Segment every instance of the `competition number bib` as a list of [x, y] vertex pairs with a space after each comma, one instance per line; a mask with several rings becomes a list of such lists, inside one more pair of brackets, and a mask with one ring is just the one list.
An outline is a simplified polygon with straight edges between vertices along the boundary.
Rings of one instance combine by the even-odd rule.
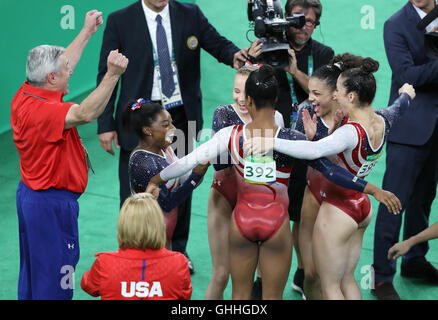
[[257, 156], [253, 155], [246, 158], [245, 159], [244, 175], [245, 181], [250, 183], [261, 184], [265, 184], [274, 183], [276, 180], [276, 164], [273, 158], [268, 156]]
[[379, 154], [368, 156], [366, 161], [363, 164], [359, 170], [356, 176], [360, 178], [366, 177], [371, 171], [377, 163], [382, 154], [382, 152], [379, 153]]

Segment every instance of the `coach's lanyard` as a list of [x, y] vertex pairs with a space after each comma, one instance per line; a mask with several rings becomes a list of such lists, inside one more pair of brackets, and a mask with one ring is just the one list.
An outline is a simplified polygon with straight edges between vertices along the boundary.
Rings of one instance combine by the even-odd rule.
[[[295, 91], [294, 82], [293, 76], [290, 73], [286, 72], [290, 89], [292, 101], [293, 105], [298, 104], [298, 101], [297, 96]], [[312, 54], [308, 56], [308, 74], [306, 74], [310, 77], [313, 73], [314, 65], [313, 60], [313, 56]]]

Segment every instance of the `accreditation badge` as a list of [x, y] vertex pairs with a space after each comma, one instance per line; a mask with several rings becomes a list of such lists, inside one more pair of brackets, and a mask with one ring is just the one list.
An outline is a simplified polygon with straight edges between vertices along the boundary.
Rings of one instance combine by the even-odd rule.
[[252, 155], [245, 158], [244, 175], [245, 181], [256, 184], [273, 184], [276, 180], [276, 164], [273, 158], [269, 156], [264, 156]]
[[172, 61], [173, 78], [174, 78], [175, 89], [171, 97], [170, 98], [164, 95], [162, 91], [161, 84], [161, 78], [159, 70], [159, 65], [155, 66], [155, 68], [158, 68], [158, 82], [160, 87], [161, 99], [163, 107], [167, 110], [175, 108], [183, 105], [183, 102], [180, 88], [177, 69], [176, 62]]
[[85, 158], [85, 162], [87, 169], [87, 171], [91, 170], [94, 175], [95, 173], [90, 159], [89, 154], [86, 148], [82, 142], [82, 139], [81, 142], [84, 152]]

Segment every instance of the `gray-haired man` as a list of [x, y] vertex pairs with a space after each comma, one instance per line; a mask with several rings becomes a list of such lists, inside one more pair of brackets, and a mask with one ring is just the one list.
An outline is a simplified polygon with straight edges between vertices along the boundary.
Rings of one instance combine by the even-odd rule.
[[88, 41], [102, 24], [102, 13], [95, 10], [86, 13], [84, 27], [72, 43], [65, 49], [61, 47], [45, 45], [34, 48], [29, 52], [26, 71], [27, 79], [14, 96], [11, 106], [11, 122], [14, 142], [18, 150], [20, 158], [21, 180], [17, 189], [17, 207], [19, 223], [20, 251], [20, 271], [18, 285], [18, 299], [71, 299], [73, 295], [73, 273], [79, 258], [78, 229], [77, 221], [79, 208], [77, 200], [85, 189], [88, 177], [88, 157], [77, 133], [76, 126], [93, 121], [102, 113], [120, 76], [126, 70], [128, 59], [114, 50], [110, 53], [107, 60], [108, 70], [101, 83], [80, 105], [63, 101], [63, 96], [69, 92], [69, 80], [77, 64]]

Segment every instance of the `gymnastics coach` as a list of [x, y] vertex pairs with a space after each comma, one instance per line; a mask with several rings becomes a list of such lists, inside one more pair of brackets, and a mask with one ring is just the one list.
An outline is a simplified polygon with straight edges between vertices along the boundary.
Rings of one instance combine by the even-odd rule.
[[21, 177], [17, 190], [17, 206], [19, 225], [20, 253], [20, 268], [18, 284], [18, 299], [72, 299], [74, 286], [65, 279], [68, 272], [73, 273], [79, 258], [78, 229], [77, 221], [79, 210], [77, 199], [85, 190], [88, 178], [89, 158], [77, 132], [76, 127], [94, 120], [102, 113], [120, 76], [125, 72], [129, 60], [116, 50], [109, 53], [107, 61], [108, 69], [102, 82], [80, 105], [63, 101], [63, 96], [69, 92], [69, 79], [82, 54], [85, 47], [91, 37], [103, 23], [102, 13], [94, 10], [86, 14], [83, 28], [71, 44], [66, 48], [46, 45], [38, 46], [30, 51], [27, 58], [26, 75], [27, 79], [14, 96], [11, 105], [11, 124], [13, 132], [13, 139], [19, 153]]

